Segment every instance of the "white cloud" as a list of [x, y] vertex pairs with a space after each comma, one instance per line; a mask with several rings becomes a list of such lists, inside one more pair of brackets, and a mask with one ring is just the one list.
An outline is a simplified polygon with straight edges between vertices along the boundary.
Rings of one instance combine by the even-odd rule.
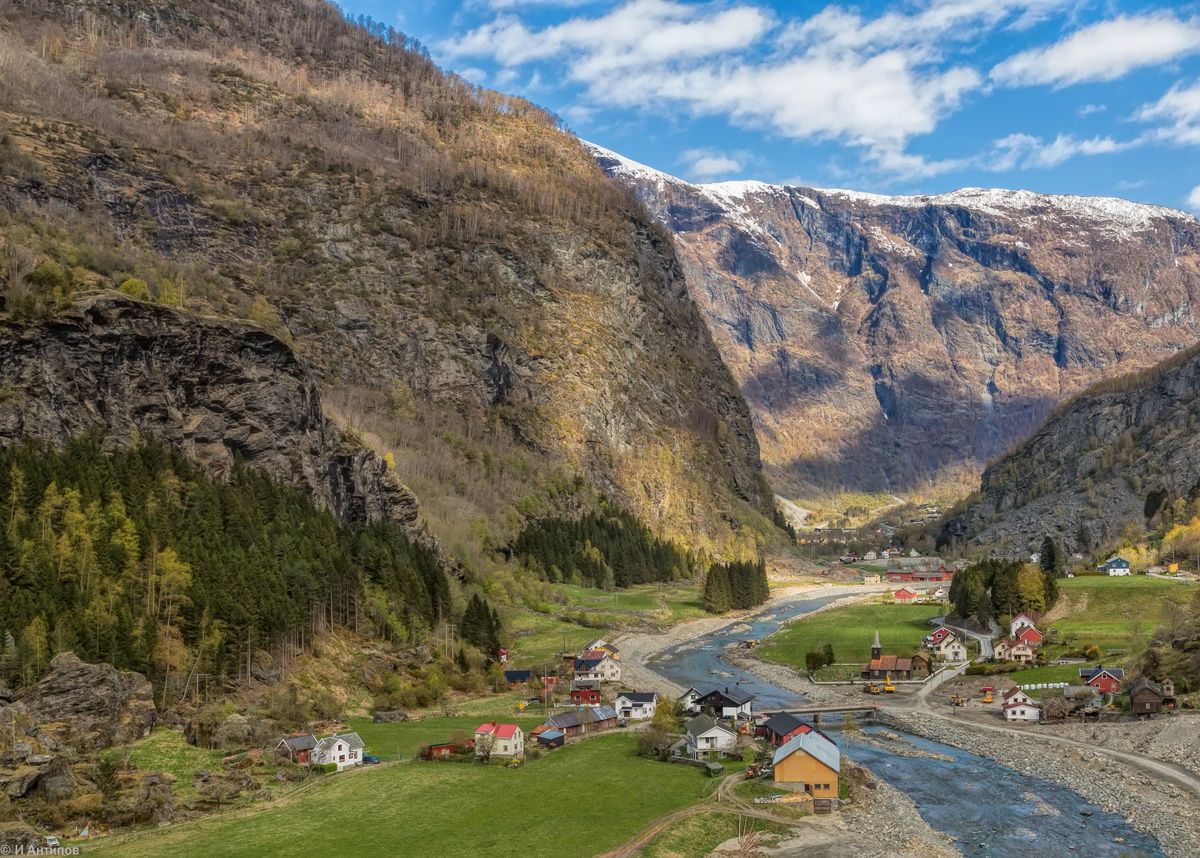
[[1080, 117], [1087, 117], [1087, 116], [1103, 112], [1107, 110], [1107, 106], [1102, 104], [1091, 104], [1089, 103], [1080, 108], [1077, 112]]
[[743, 165], [742, 161], [733, 156], [709, 149], [689, 149], [680, 154], [680, 162], [685, 165], [685, 171], [687, 176], [692, 179], [703, 182], [725, 177], [743, 171]]
[[481, 86], [487, 79], [487, 72], [482, 69], [474, 67], [469, 67], [458, 70], [457, 74], [464, 79], [470, 82]]
[[992, 79], [999, 84], [1012, 86], [1050, 84], [1060, 87], [1083, 82], [1115, 80], [1138, 68], [1164, 64], [1192, 53], [1200, 52], [1200, 22], [1182, 20], [1170, 14], [1150, 14], [1141, 16], [1122, 16], [1085, 27], [1048, 46], [1023, 51], [996, 65], [991, 72]]
[[1057, 166], [1074, 157], [1117, 153], [1139, 146], [1142, 142], [1141, 138], [1125, 141], [1117, 141], [1110, 137], [1095, 137], [1083, 139], [1061, 134], [1050, 140], [1023, 133], [1014, 133], [995, 141], [992, 152], [985, 167], [995, 171], [1005, 171], [1015, 169], [1049, 168]]
[[1190, 85], [1185, 85], [1181, 82], [1177, 83], [1157, 101], [1143, 106], [1136, 114], [1136, 118], [1145, 122], [1156, 122], [1161, 124], [1151, 133], [1158, 139], [1182, 145], [1200, 145], [1200, 79]]
[[1190, 209], [1197, 212], [1200, 212], [1200, 185], [1197, 185], [1190, 193], [1187, 198], [1186, 202]]

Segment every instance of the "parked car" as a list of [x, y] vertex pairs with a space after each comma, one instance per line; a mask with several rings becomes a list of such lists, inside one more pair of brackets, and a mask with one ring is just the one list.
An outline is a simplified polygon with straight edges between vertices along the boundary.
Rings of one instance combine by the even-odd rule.
[[379, 764], [381, 761], [380, 757], [373, 755], [367, 754], [363, 754], [362, 760], [364, 764], [369, 765]]
[[59, 848], [60, 846], [59, 838], [53, 835], [49, 835], [44, 838], [46, 848]]

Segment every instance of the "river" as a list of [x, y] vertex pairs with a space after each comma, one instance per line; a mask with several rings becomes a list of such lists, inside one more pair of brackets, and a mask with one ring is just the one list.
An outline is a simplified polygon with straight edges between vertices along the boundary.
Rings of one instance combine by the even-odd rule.
[[[854, 740], [853, 736], [823, 727], [838, 739], [844, 754], [908, 795], [930, 827], [955, 837], [963, 854], [1009, 858], [1018, 849], [1047, 855], [1130, 856], [1163, 856], [1156, 841], [1130, 827], [1121, 816], [1107, 813], [1070, 790], [1052, 782], [1023, 775], [988, 758], [916, 737], [906, 737], [916, 747], [951, 759], [901, 756]], [[650, 661], [651, 668], [684, 687], [695, 686], [702, 690], [736, 684], [756, 695], [757, 709], [785, 708], [806, 702], [804, 698], [737, 668], [722, 657], [725, 649], [736, 640], [767, 637], [792, 617], [815, 610], [839, 597], [830, 596], [790, 603], [748, 620], [735, 621], [702, 639], [670, 647]]]

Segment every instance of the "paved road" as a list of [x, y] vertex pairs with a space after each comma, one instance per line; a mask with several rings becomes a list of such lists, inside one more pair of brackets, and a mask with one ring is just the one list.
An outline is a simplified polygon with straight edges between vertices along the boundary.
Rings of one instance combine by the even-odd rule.
[[999, 636], [1000, 630], [994, 619], [989, 620], [990, 626], [990, 633], [977, 632], [964, 627], [955, 625], [947, 621], [945, 617], [937, 618], [949, 628], [960, 634], [974, 639], [979, 642], [981, 659], [990, 659], [995, 655], [992, 642], [995, 637]]

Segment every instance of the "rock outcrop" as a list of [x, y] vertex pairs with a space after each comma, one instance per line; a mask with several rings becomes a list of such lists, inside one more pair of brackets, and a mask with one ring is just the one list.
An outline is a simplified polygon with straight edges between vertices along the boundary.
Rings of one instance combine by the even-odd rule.
[[591, 151], [608, 174], [635, 193], [657, 220], [673, 231], [692, 297], [702, 309], [716, 342], [753, 410], [765, 462], [778, 487], [795, 491], [849, 488], [901, 491], [941, 479], [977, 474], [984, 464], [1035, 429], [1055, 404], [1096, 380], [1151, 364], [1200, 338], [1200, 223], [1182, 212], [1112, 199], [1040, 195], [1024, 191], [966, 190], [931, 197], [896, 197], [745, 182], [694, 186], [596, 147]]
[[0, 325], [0, 389], [8, 392], [0, 402], [0, 443], [11, 444], [29, 436], [60, 444], [77, 435], [96, 431], [115, 446], [149, 435], [181, 450], [219, 477], [240, 460], [304, 491], [347, 524], [383, 518], [413, 526], [417, 517], [417, 500], [377, 456], [345, 438], [323, 413], [315, 380], [289, 347], [271, 334], [242, 323], [197, 317], [153, 304], [111, 295], [88, 298], [69, 311], [42, 322]]
[[[32, 720], [36, 734], [43, 745], [55, 748], [71, 747], [80, 751], [90, 751], [126, 743], [148, 735], [158, 716], [151, 684], [143, 675], [129, 671], [120, 671], [108, 664], [86, 664], [71, 652], [55, 656], [46, 675], [19, 701], [11, 705]], [[35, 763], [35, 758], [30, 758], [26, 765]]]
[[1019, 556], [1035, 550], [1048, 533], [1069, 551], [1100, 550], [1120, 537], [1127, 524], [1144, 531], [1145, 523], [1166, 503], [1200, 495], [1200, 346], [1194, 346], [1144, 371], [1097, 384], [1061, 407], [1029, 439], [985, 470], [979, 491], [950, 514], [941, 531], [941, 540], [992, 546]]

